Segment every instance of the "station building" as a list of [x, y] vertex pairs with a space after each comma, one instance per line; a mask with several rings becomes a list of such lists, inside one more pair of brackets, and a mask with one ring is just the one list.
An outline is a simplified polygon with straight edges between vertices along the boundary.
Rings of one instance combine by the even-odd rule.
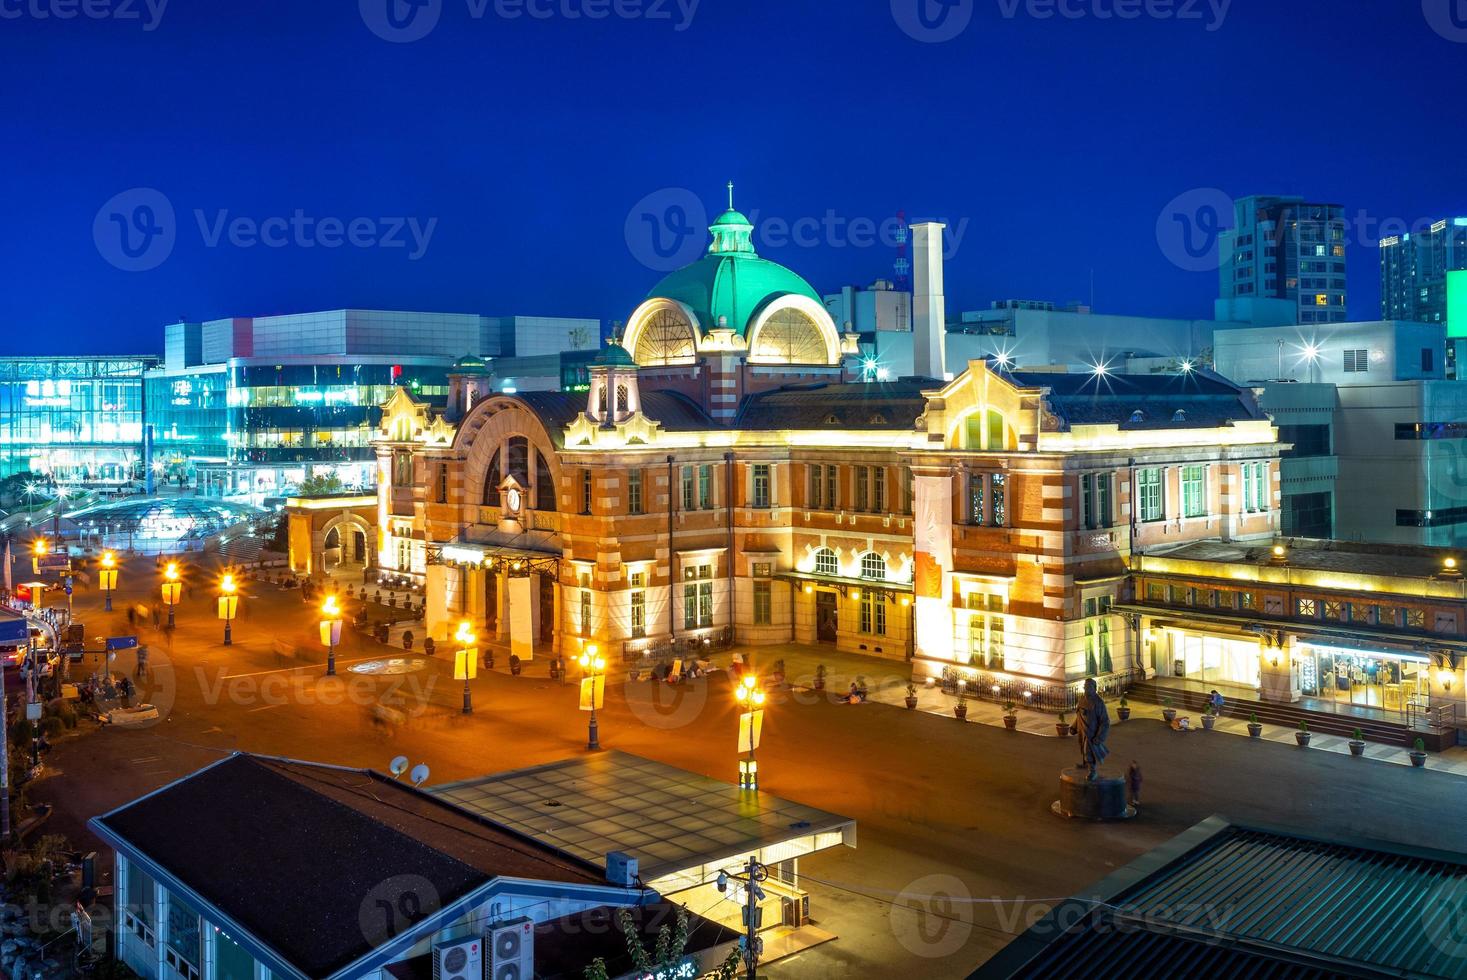
[[944, 376], [941, 225], [915, 225], [914, 376], [864, 383], [855, 336], [841, 334], [813, 289], [798, 274], [755, 255], [749, 221], [732, 209], [714, 222], [708, 255], [657, 284], [589, 367], [589, 391], [503, 393], [483, 359], [464, 358], [449, 371], [447, 405], [440, 408], [400, 388], [387, 403], [373, 441], [378, 462], [377, 555], [382, 570], [426, 584], [428, 633], [443, 640], [463, 618], [520, 653], [579, 653], [588, 643], [630, 659], [675, 642], [808, 643], [911, 663], [914, 675], [1040, 706], [1068, 707], [1085, 675], [1115, 689], [1154, 670], [1117, 607], [1128, 598], [1131, 554], [1207, 541], [1271, 543], [1278, 531], [1278, 432], [1249, 392], [1204, 372], [1131, 376], [1022, 372], [978, 359], [956, 377]]

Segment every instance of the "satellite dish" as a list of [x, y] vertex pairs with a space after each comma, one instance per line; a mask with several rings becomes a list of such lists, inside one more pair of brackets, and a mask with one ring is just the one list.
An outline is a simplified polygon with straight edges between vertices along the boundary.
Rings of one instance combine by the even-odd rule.
[[408, 758], [402, 754], [392, 759], [389, 767], [391, 774], [395, 777], [399, 777], [407, 770], [409, 763]]
[[429, 767], [423, 763], [413, 767], [409, 777], [414, 786], [420, 786], [429, 778]]

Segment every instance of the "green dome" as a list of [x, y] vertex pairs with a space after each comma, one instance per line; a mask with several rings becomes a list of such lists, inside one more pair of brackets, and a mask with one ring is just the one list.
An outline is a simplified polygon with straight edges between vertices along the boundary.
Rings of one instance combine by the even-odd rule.
[[752, 227], [751, 223], [745, 215], [732, 209], [725, 212], [713, 223], [713, 227], [718, 227], [731, 226], [735, 225]]
[[[716, 328], [721, 317], [726, 317], [726, 324], [740, 335], [745, 335], [751, 320], [770, 300], [792, 294], [806, 297], [820, 305], [821, 298], [806, 280], [788, 268], [756, 256], [750, 243], [747, 251], [718, 251], [720, 241], [715, 231], [714, 251], [688, 266], [673, 271], [648, 293], [647, 299], [662, 298], [678, 301], [693, 310], [704, 330]], [[741, 231], [750, 227], [741, 214], [729, 211], [713, 227]]]
[[592, 361], [592, 365], [602, 365], [616, 367], [636, 367], [636, 363], [630, 353], [618, 342], [609, 342]]
[[452, 366], [450, 373], [459, 374], [490, 374], [491, 370], [487, 359], [470, 354], [456, 360]]

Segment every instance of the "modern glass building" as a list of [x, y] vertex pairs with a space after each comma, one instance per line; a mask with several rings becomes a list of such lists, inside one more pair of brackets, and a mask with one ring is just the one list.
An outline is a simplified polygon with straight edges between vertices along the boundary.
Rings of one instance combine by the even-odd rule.
[[[1449, 273], [1467, 269], [1467, 216], [1435, 221], [1426, 232], [1394, 236], [1380, 240], [1381, 266], [1381, 300], [1382, 318], [1430, 323], [1446, 323], [1448, 310], [1447, 282]], [[1461, 330], [1467, 333], [1467, 325], [1462, 325]]]
[[116, 484], [141, 475], [143, 463], [144, 372], [158, 363], [156, 357], [0, 357], [0, 477], [26, 472], [46, 473], [59, 483]]

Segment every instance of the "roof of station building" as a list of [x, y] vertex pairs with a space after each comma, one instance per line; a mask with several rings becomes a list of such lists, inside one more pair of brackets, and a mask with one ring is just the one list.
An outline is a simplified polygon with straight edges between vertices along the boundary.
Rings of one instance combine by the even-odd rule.
[[1019, 387], [1047, 389], [1044, 400], [1051, 411], [1070, 425], [1114, 424], [1123, 429], [1211, 428], [1239, 421], [1263, 420], [1267, 417], [1250, 391], [1209, 372], [1198, 370], [1174, 374], [1138, 374], [995, 371]]
[[791, 385], [754, 394], [744, 400], [733, 424], [733, 428], [749, 430], [811, 429], [852, 430], [911, 430], [925, 409], [924, 392], [940, 387], [941, 382], [927, 378], [903, 378], [893, 381]]
[[[703, 431], [720, 427], [693, 401], [680, 393], [668, 391], [643, 391], [641, 395], [642, 411], [647, 417], [660, 423], [665, 431]], [[585, 392], [532, 391], [518, 393], [512, 397], [521, 401], [540, 418], [550, 436], [557, 446], [562, 445], [565, 427], [587, 410], [587, 396]]]
[[[1442, 573], [1444, 558], [1458, 556], [1452, 549], [1390, 544], [1386, 545], [1332, 540], [1295, 538], [1278, 541], [1285, 547], [1288, 567], [1314, 571], [1417, 578], [1430, 578]], [[1204, 541], [1182, 545], [1172, 549], [1147, 552], [1151, 556], [1162, 559], [1253, 565], [1263, 567], [1273, 566], [1272, 541], [1247, 543]]]

